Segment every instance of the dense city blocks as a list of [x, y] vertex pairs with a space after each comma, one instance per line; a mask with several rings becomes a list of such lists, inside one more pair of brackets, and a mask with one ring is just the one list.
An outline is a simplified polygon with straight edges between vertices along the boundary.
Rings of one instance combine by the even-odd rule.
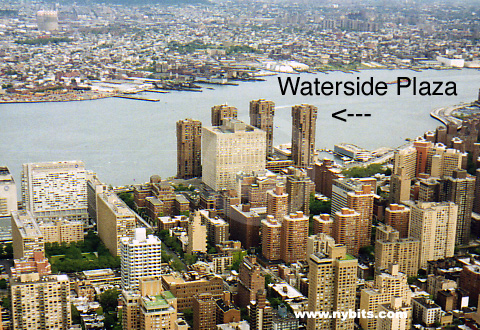
[[480, 0], [361, 0], [339, 1], [311, 0], [19, 0], [2, 0], [0, 10], [0, 330], [431, 330], [479, 330], [480, 324]]

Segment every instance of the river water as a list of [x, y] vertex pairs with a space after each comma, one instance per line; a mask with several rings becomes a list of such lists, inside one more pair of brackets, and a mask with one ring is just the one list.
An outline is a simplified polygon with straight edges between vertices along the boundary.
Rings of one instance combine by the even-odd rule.
[[[188, 92], [172, 92], [168, 94], [144, 93], [147, 98], [159, 98], [161, 102], [148, 102], [116, 98], [87, 101], [48, 103], [14, 104], [0, 104], [0, 165], [7, 165], [14, 174], [19, 188], [21, 164], [29, 162], [72, 160], [83, 160], [87, 168], [96, 172], [102, 181], [114, 185], [123, 185], [147, 181], [151, 175], [157, 174], [165, 178], [176, 175], [176, 149], [175, 122], [180, 119], [192, 118], [201, 120], [204, 126], [210, 126], [210, 108], [214, 105], [227, 103], [238, 108], [240, 120], [249, 121], [248, 107], [250, 100], [262, 98], [274, 101], [276, 105], [274, 137], [276, 144], [289, 142], [291, 138], [291, 105], [309, 103], [318, 107], [316, 147], [333, 149], [334, 143], [352, 143], [370, 150], [381, 147], [395, 147], [403, 144], [406, 138], [413, 138], [440, 124], [428, 115], [433, 108], [469, 102], [477, 98], [480, 81], [480, 70], [459, 70], [428, 70], [421, 72], [406, 70], [368, 70], [351, 74], [339, 72], [300, 75], [301, 79], [312, 81], [316, 76], [322, 81], [356, 81], [358, 76], [362, 82], [372, 77], [377, 81], [389, 82], [404, 76], [430, 81], [456, 82], [458, 96], [415, 96], [407, 92], [397, 97], [395, 85], [390, 85], [386, 96], [305, 96], [281, 95], [277, 76], [266, 77], [265, 82], [241, 82], [239, 86], [213, 86], [214, 90], [205, 89], [202, 93]], [[332, 118], [332, 113], [345, 108], [350, 113], [370, 113], [371, 117], [347, 117], [347, 123]], [[288, 75], [279, 75], [284, 79]]]

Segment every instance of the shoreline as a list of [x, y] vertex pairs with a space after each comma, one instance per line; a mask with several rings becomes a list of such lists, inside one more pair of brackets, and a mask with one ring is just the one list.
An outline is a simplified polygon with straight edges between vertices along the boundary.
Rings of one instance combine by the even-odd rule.
[[[91, 95], [85, 95], [88, 97], [78, 98], [76, 99], [71, 97], [79, 96], [82, 94], [70, 93], [65, 93], [61, 94], [52, 94], [45, 97], [47, 98], [50, 96], [64, 96], [68, 99], [39, 99], [42, 97], [33, 98], [29, 99], [25, 99], [21, 97], [17, 99], [6, 100], [0, 99], [0, 104], [16, 104], [37, 103], [63, 102], [87, 101], [109, 98], [114, 96], [117, 94], [109, 94], [107, 95], [98, 93]], [[23, 95], [22, 93], [18, 95]]]
[[[246, 110], [249, 102], [265, 91], [265, 97], [274, 97], [278, 96], [276, 77], [271, 77], [261, 84], [240, 84], [239, 88], [216, 88], [211, 95], [204, 93], [188, 94], [170, 93], [165, 95], [154, 93], [143, 93], [150, 98], [161, 98], [162, 102], [139, 102], [111, 99], [88, 103], [68, 103], [1, 105], [2, 112], [6, 118], [4, 125], [9, 126], [2, 131], [4, 138], [14, 137], [12, 147], [6, 150], [4, 162], [16, 170], [18, 181], [21, 168], [21, 164], [33, 161], [64, 159], [82, 159], [107, 182], [117, 185], [132, 184], [146, 180], [153, 174], [165, 176], [175, 175], [176, 171], [175, 163], [161, 160], [169, 159], [174, 151], [175, 142], [174, 133], [168, 135], [158, 131], [159, 127], [172, 130], [176, 120], [191, 116], [206, 123], [210, 121], [209, 108], [219, 100]], [[472, 88], [478, 80], [478, 71], [455, 71], [455, 78], [466, 94], [452, 99], [445, 97], [416, 99], [406, 94], [407, 105], [416, 107], [410, 114], [403, 111], [404, 105], [395, 107], [390, 100], [379, 97], [372, 98], [379, 106], [372, 108], [376, 115], [364, 123], [355, 121], [349, 126], [338, 126], [335, 119], [331, 119], [331, 112], [324, 113], [330, 125], [322, 125], [322, 131], [318, 130], [317, 139], [317, 148], [333, 149], [334, 144], [342, 142], [352, 142], [369, 150], [373, 150], [385, 146], [395, 149], [407, 142], [404, 138], [420, 136], [425, 132], [442, 124], [428, 115], [435, 109], [474, 100], [478, 97], [478, 87]], [[277, 102], [280, 109], [276, 111], [274, 133], [276, 145], [291, 142], [290, 107], [299, 102], [299, 98], [288, 95]], [[380, 114], [384, 119], [394, 115], [414, 124], [403, 125], [403, 120], [399, 122], [398, 128], [386, 130], [384, 125], [374, 128], [377, 132], [359, 140], [360, 133], [358, 126], [383, 123]], [[79, 132], [65, 137], [74, 144], [73, 149], [65, 147], [65, 143], [56, 137], [62, 134], [52, 127], [58, 123], [67, 132], [75, 129]], [[377, 70], [363, 73], [363, 77], [372, 75], [386, 81], [404, 71], [393, 72]], [[17, 127], [21, 127], [35, 136], [30, 143], [24, 143]], [[426, 71], [422, 74], [426, 77], [449, 77], [449, 72]], [[351, 79], [358, 75], [346, 75], [338, 73], [328, 79]], [[131, 173], [124, 173], [125, 161], [130, 162], [133, 166]], [[148, 142], [148, 147], [136, 148], [135, 140]], [[335, 131], [345, 127], [349, 132], [335, 137]], [[330, 102], [327, 98], [318, 99], [319, 107]], [[127, 126], [131, 139], [124, 138]], [[414, 125], [415, 130], [407, 130], [402, 127]], [[127, 145], [117, 143], [121, 140], [130, 140]], [[71, 112], [65, 113], [71, 106], [76, 110]], [[25, 120], [31, 115], [38, 120]], [[85, 141], [95, 141], [90, 147]], [[321, 154], [329, 159], [334, 155]], [[193, 114], [192, 107], [199, 110]], [[139, 159], [150, 159], [140, 163]], [[377, 137], [386, 135], [385, 139]], [[304, 75], [310, 78], [314, 75]], [[398, 108], [398, 112], [391, 111]], [[105, 132], [106, 127], [110, 133]]]
[[[169, 91], [147, 89], [129, 93], [107, 92], [102, 93], [89, 91], [89, 94], [78, 94], [74, 92], [68, 92], [60, 94], [51, 94], [41, 97], [43, 96], [32, 97], [31, 95], [19, 94], [16, 99], [15, 94], [12, 95], [11, 100], [3, 100], [4, 96], [10, 94], [0, 94], [0, 104], [40, 103], [53, 102], [64, 102], [87, 101], [110, 98], [113, 97], [120, 97], [125, 94], [134, 95], [143, 92], [147, 92], [168, 93]], [[303, 73], [316, 74], [327, 74], [330, 72], [342, 72], [348, 74], [352, 74], [357, 72], [372, 70], [387, 70], [391, 71], [398, 70], [410, 70], [416, 72], [420, 72], [423, 70], [433, 70], [438, 71], [472, 69], [480, 70], [479, 68], [426, 68], [422, 69], [412, 68], [362, 68], [350, 69], [338, 67], [340, 68], [322, 69], [317, 69], [305, 71], [283, 72], [273, 71], [269, 70], [269, 76], [276, 76], [280, 74], [299, 74]], [[237, 86], [240, 84], [235, 82], [221, 83], [212, 83], [201, 81], [199, 83], [211, 85]], [[44, 99], [55, 96], [65, 96], [67, 99]], [[241, 82], [262, 82], [262, 80], [253, 80], [238, 81]], [[33, 99], [29, 100], [25, 100], [23, 96], [28, 96]], [[68, 99], [70, 97], [74, 97], [76, 96], [87, 96], [85, 97]], [[430, 116], [444, 123], [442, 120], [437, 118], [433, 115]], [[198, 92], [199, 90], [194, 90]]]
[[[461, 128], [463, 120], [453, 116], [452, 113], [456, 110], [466, 107], [476, 105], [478, 101], [473, 101], [471, 102], [463, 102], [458, 104], [437, 108], [430, 112], [430, 117], [431, 117], [437, 120], [446, 127], [448, 124], [453, 123], [457, 125], [457, 129]], [[393, 158], [395, 150], [400, 150], [405, 149], [413, 145], [413, 138], [406, 138], [407, 142], [401, 145], [394, 148], [381, 157], [364, 162], [354, 161], [348, 164], [342, 163], [341, 167], [346, 169], [354, 167], [366, 167], [372, 164], [382, 164], [389, 161]]]
[[451, 106], [443, 107], [435, 109], [430, 112], [430, 116], [435, 119], [439, 121], [446, 126], [450, 123], [452, 123], [456, 124], [458, 128], [460, 128], [462, 124], [462, 120], [453, 116], [452, 113], [456, 110], [463, 108], [467, 106], [471, 106], [475, 104], [475, 101], [471, 102], [466, 102], [458, 104]]
[[46, 103], [61, 102], [65, 103], [68, 102], [87, 101], [109, 98], [114, 97], [112, 96], [101, 96], [103, 97], [98, 97], [85, 99], [71, 100], [34, 100], [30, 101], [24, 100], [0, 101], [0, 104], [21, 104], [40, 103]]

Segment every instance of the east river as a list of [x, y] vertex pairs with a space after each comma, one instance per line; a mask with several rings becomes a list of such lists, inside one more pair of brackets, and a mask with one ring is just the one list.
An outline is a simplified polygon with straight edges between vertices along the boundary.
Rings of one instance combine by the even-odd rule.
[[[291, 140], [291, 105], [306, 103], [319, 107], [316, 134], [316, 147], [332, 149], [335, 143], [351, 143], [370, 150], [382, 147], [395, 147], [404, 143], [405, 139], [417, 137], [441, 124], [428, 115], [434, 108], [472, 101], [477, 98], [480, 85], [480, 71], [475, 69], [457, 70], [427, 70], [420, 72], [405, 70], [368, 70], [351, 74], [340, 72], [320, 73], [316, 75], [320, 81], [355, 81], [359, 76], [361, 81], [370, 80], [390, 82], [399, 77], [417, 77], [417, 81], [452, 81], [456, 83], [458, 96], [414, 96], [409, 89], [397, 97], [396, 85], [390, 85], [386, 96], [294, 96], [289, 93], [281, 95], [277, 76], [268, 76], [264, 82], [240, 82], [239, 86], [213, 86], [214, 90], [206, 89], [201, 93], [176, 91], [167, 94], [143, 93], [146, 98], [158, 98], [161, 102], [151, 102], [114, 98], [87, 101], [16, 104], [0, 104], [0, 165], [7, 165], [14, 174], [19, 190], [21, 165], [30, 162], [73, 160], [83, 160], [89, 170], [95, 171], [103, 182], [114, 185], [123, 185], [147, 181], [151, 175], [157, 174], [165, 178], [176, 175], [176, 145], [175, 124], [178, 119], [192, 118], [201, 120], [204, 126], [211, 125], [210, 108], [214, 105], [227, 103], [239, 109], [239, 119], [249, 122], [249, 100], [262, 98], [274, 101], [276, 105], [274, 136], [275, 144], [286, 143]], [[370, 113], [372, 117], [346, 117], [347, 123], [332, 118], [332, 113], [345, 108], [348, 113]], [[304, 80], [314, 81], [315, 75], [306, 73], [299, 76]], [[279, 75], [284, 79], [288, 75]]]

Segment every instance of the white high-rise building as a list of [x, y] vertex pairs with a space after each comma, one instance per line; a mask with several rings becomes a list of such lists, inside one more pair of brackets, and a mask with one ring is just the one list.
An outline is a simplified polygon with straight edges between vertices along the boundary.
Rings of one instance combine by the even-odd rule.
[[58, 15], [57, 11], [46, 11], [42, 10], [37, 12], [37, 25], [39, 30], [42, 31], [52, 31], [57, 30], [59, 29], [58, 22]]
[[241, 171], [248, 172], [265, 170], [266, 160], [266, 132], [236, 119], [223, 119], [223, 126], [205, 127], [202, 128], [202, 179], [205, 184], [216, 191], [223, 189], [236, 189], [236, 183], [235, 177], [237, 173]]
[[0, 167], [0, 217], [6, 217], [10, 216], [12, 211], [17, 211], [17, 194], [16, 185], [12, 175], [10, 173], [8, 167]]
[[[408, 148], [400, 150], [396, 150], [394, 153], [394, 169], [392, 174], [406, 176], [410, 180], [416, 177], [417, 150], [413, 147]], [[399, 170], [404, 169], [401, 171]]]
[[83, 161], [64, 161], [60, 162], [34, 163], [23, 164], [22, 179], [22, 195], [24, 207], [33, 213], [36, 218], [43, 217], [59, 217], [66, 218], [70, 220], [83, 220], [86, 224], [88, 220], [87, 205], [87, 184], [85, 167]]
[[139, 281], [141, 278], [161, 275], [161, 242], [156, 236], [150, 235], [147, 237], [145, 228], [136, 228], [134, 238], [124, 237], [120, 238], [121, 260], [121, 280], [122, 290], [131, 291], [139, 290]]
[[107, 185], [101, 182], [97, 176], [95, 172], [87, 172], [86, 179], [87, 177], [87, 212], [88, 212], [91, 224], [93, 225], [97, 223], [97, 196], [107, 191], [108, 189]]

